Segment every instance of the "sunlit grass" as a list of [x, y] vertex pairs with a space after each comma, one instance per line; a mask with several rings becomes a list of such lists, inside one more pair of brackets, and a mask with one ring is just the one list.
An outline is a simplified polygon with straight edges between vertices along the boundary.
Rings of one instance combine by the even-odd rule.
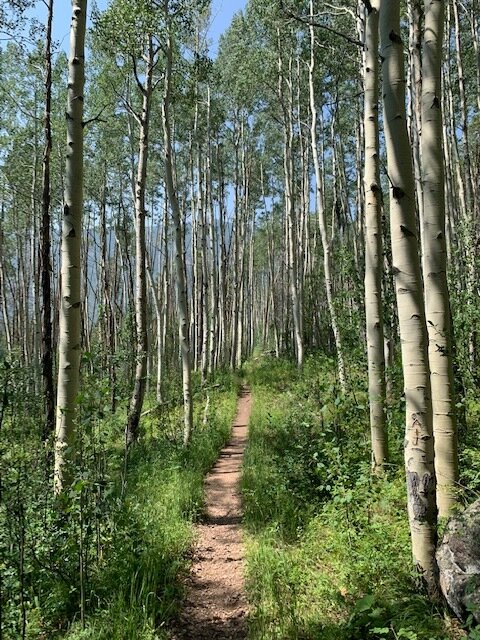
[[146, 421], [147, 437], [130, 453], [128, 464], [127, 487], [112, 532], [112, 538], [105, 552], [105, 558], [96, 578], [98, 602], [87, 618], [85, 630], [78, 620], [65, 636], [70, 640], [152, 640], [166, 637], [166, 624], [177, 612], [182, 596], [182, 577], [188, 569], [189, 555], [194, 533], [193, 524], [202, 511], [203, 489], [203, 478], [216, 459], [220, 449], [228, 438], [236, 404], [237, 383], [232, 382], [223, 391], [216, 388], [210, 392], [207, 414], [205, 410], [206, 400], [197, 403], [195, 419], [196, 429], [190, 446], [186, 451], [181, 445], [181, 438], [176, 438], [174, 433], [181, 431], [181, 416], [177, 410], [168, 413], [168, 421], [161, 421], [153, 415]]
[[[247, 370], [253, 387], [254, 401], [242, 486], [245, 504], [245, 522], [247, 529], [247, 587], [251, 605], [250, 640], [354, 640], [377, 639], [446, 640], [461, 637], [458, 627], [448, 616], [417, 591], [412, 570], [403, 469], [396, 462], [384, 479], [371, 478], [366, 395], [362, 388], [344, 398], [338, 393], [333, 363], [323, 357], [309, 360], [301, 377], [289, 362], [251, 362]], [[393, 446], [400, 446], [400, 439], [395, 436]], [[401, 432], [402, 424], [389, 426]], [[393, 460], [402, 459], [399, 450]]]

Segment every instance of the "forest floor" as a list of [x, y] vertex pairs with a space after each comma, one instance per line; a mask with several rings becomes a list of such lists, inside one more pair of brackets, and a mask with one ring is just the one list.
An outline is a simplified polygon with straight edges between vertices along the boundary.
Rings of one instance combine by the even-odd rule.
[[190, 573], [186, 581], [186, 596], [173, 638], [177, 640], [212, 640], [216, 638], [224, 640], [239, 640], [247, 637], [247, 604], [244, 586], [244, 549], [242, 537], [242, 508], [240, 490], [240, 479], [244, 453], [247, 441], [248, 425], [251, 411], [252, 395], [248, 387], [243, 387], [238, 402], [236, 416], [233, 423], [231, 439], [222, 451], [214, 467], [205, 479], [205, 514], [203, 520], [196, 528], [196, 541]]

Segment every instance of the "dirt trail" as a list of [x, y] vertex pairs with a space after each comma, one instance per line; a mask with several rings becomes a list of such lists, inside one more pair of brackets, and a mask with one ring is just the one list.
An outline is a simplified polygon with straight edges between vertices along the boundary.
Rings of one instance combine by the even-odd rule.
[[252, 401], [250, 389], [243, 388], [238, 401], [237, 412], [233, 425], [231, 438], [205, 482], [205, 519], [197, 527], [197, 538], [192, 567], [187, 582], [186, 599], [173, 640], [244, 640], [247, 634], [246, 623], [247, 604], [244, 591], [243, 568], [244, 553], [241, 528], [242, 509], [239, 484]]

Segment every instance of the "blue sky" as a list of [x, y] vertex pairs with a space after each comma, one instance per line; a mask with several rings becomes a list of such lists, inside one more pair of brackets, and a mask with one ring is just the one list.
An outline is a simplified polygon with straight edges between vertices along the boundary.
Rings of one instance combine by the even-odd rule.
[[[212, 9], [211, 14], [212, 18], [210, 32], [210, 37], [212, 41], [211, 52], [212, 57], [216, 54], [219, 37], [228, 27], [234, 14], [245, 7], [247, 0], [212, 0]], [[54, 7], [54, 38], [60, 45], [60, 47], [66, 50], [68, 46], [71, 5], [69, 0], [56, 0]], [[45, 12], [43, 3], [38, 3], [38, 7], [36, 14], [39, 20], [44, 21], [45, 17]], [[97, 0], [97, 5], [99, 9], [105, 9], [108, 5], [108, 0]]]

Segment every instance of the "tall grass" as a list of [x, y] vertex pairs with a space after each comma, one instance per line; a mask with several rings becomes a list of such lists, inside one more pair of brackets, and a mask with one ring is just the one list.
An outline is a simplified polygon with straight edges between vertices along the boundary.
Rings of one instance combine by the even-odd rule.
[[229, 436], [237, 401], [238, 381], [230, 374], [218, 374], [208, 388], [195, 384], [195, 427], [191, 444], [186, 450], [182, 444], [182, 410], [177, 401], [178, 392], [160, 409], [147, 397], [140, 442], [131, 448], [125, 465], [123, 433], [127, 414], [123, 403], [112, 416], [108, 402], [108, 384], [85, 374], [78, 420], [78, 454], [62, 510], [54, 501], [51, 480], [51, 465], [38, 434], [38, 408], [27, 394], [32, 382], [10, 370], [0, 372], [0, 388], [8, 388], [9, 403], [4, 415], [0, 456], [0, 470], [2, 477], [2, 503], [0, 507], [1, 637], [10, 640], [22, 637], [32, 640], [69, 639], [150, 640], [166, 637], [165, 628], [180, 604], [182, 595], [182, 578], [188, 569], [195, 522], [203, 510], [203, 480]]
[[208, 414], [204, 414], [204, 402], [197, 402], [196, 425], [191, 444], [187, 449], [183, 448], [180, 438], [174, 437], [166, 419], [161, 422], [153, 417], [153, 424], [146, 425], [149, 437], [135, 447], [129, 457], [125, 494], [119, 501], [119, 508], [111, 534], [111, 538], [95, 582], [97, 602], [96, 609], [88, 619], [84, 630], [79, 623], [73, 625], [65, 637], [71, 640], [152, 640], [167, 637], [165, 629], [167, 622], [175, 615], [182, 597], [182, 577], [188, 569], [194, 522], [201, 513], [203, 505], [203, 477], [215, 461], [222, 446], [228, 438], [236, 404], [236, 385], [231, 383], [227, 391], [212, 391], [208, 407]]
[[356, 381], [356, 392], [342, 398], [337, 387], [333, 363], [324, 357], [309, 360], [301, 376], [289, 362], [252, 362], [247, 372], [253, 388], [254, 402], [242, 484], [245, 506], [245, 522], [248, 533], [247, 584], [251, 605], [250, 640], [355, 640], [374, 639], [447, 640], [464, 635], [445, 613], [417, 592], [412, 570], [401, 452], [402, 415], [394, 406], [390, 413], [390, 427], [393, 452], [391, 469], [383, 479], [371, 478], [366, 395], [361, 376]]

